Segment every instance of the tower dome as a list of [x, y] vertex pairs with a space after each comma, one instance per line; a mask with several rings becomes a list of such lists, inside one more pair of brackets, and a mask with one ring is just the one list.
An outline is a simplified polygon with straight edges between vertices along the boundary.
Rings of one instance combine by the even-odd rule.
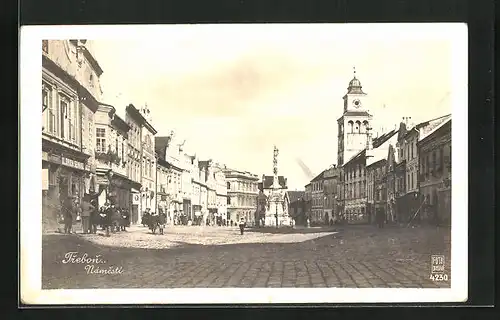
[[361, 84], [359, 80], [354, 76], [354, 77], [349, 83], [349, 87], [360, 87], [361, 89]]
[[364, 94], [364, 92], [362, 90], [362, 86], [360, 81], [356, 77], [356, 71], [354, 68], [354, 75], [353, 79], [349, 82], [348, 90], [348, 94]]

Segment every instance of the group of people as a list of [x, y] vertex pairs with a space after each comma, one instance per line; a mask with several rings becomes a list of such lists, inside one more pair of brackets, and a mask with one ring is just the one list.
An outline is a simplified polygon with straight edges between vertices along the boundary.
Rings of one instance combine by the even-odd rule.
[[64, 233], [68, 234], [72, 233], [76, 233], [75, 226], [81, 222], [81, 229], [83, 234], [96, 234], [98, 225], [105, 231], [107, 236], [110, 232], [122, 231], [126, 231], [126, 227], [130, 227], [130, 216], [129, 211], [124, 208], [120, 208], [108, 201], [99, 209], [97, 199], [89, 194], [84, 194], [81, 204], [76, 196], [69, 196], [62, 202], [60, 219], [64, 225]]
[[167, 219], [166, 215], [163, 211], [159, 212], [161, 213], [151, 212], [150, 208], [147, 208], [143, 214], [142, 218], [141, 223], [143, 226], [147, 226], [151, 231], [155, 235], [157, 228], [160, 234], [164, 234], [164, 229], [166, 225]]

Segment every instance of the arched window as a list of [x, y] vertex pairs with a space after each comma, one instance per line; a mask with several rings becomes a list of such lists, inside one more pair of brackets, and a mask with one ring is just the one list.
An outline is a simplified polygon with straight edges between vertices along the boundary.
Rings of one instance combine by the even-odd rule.
[[360, 132], [361, 124], [361, 122], [360, 121], [356, 121], [355, 126], [355, 132], [358, 133]]
[[353, 129], [354, 125], [353, 121], [349, 121], [348, 124], [348, 131], [349, 133], [353, 133], [354, 132]]
[[363, 125], [362, 125], [364, 132], [368, 132], [368, 130], [367, 130], [369, 127], [369, 122], [365, 120], [364, 122], [363, 120]]
[[230, 189], [231, 187], [231, 186], [230, 182], [227, 182], [227, 189]]

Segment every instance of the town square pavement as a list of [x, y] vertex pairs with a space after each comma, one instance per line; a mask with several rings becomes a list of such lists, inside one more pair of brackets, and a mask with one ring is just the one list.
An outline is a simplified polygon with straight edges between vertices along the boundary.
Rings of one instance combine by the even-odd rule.
[[[371, 226], [343, 226], [335, 228], [271, 229], [247, 229], [243, 236], [236, 227], [167, 226], [164, 235], [152, 235], [146, 227], [134, 226], [128, 230], [105, 237], [102, 233], [97, 235], [85, 235], [43, 234], [42, 289], [112, 288], [249, 287], [382, 287], [429, 288], [450, 287], [450, 228], [425, 227], [407, 228], [394, 226], [381, 229]], [[431, 255], [444, 255], [448, 281], [435, 282], [430, 280], [431, 268]]]

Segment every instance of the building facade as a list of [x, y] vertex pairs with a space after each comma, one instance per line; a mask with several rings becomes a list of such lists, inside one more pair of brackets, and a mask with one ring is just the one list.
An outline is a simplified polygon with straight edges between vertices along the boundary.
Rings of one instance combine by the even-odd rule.
[[227, 217], [227, 190], [225, 176], [222, 167], [218, 164], [211, 160], [199, 161], [199, 165], [206, 173], [207, 197], [208, 220], [211, 225], [222, 225]]
[[339, 171], [335, 164], [326, 170], [325, 169], [323, 176], [324, 208], [323, 208], [325, 220], [330, 224], [335, 223], [338, 219], [338, 207], [337, 203], [338, 197]]
[[158, 210], [166, 213], [168, 223], [173, 224], [177, 216], [177, 222], [183, 214], [183, 204], [184, 200], [183, 183], [183, 154], [182, 149], [175, 143], [173, 133], [169, 136], [155, 137], [155, 147], [158, 158], [158, 162], [160, 170], [157, 175]]
[[[135, 190], [133, 190], [133, 201], [132, 222], [137, 223], [141, 221], [142, 216], [146, 209], [150, 209], [153, 213], [157, 208], [156, 189], [156, 161], [155, 142], [154, 137], [157, 132], [151, 124], [152, 121], [151, 114], [147, 106], [138, 110], [133, 104], [129, 104], [126, 108], [126, 113], [125, 120], [131, 128], [136, 128], [140, 139], [134, 143], [140, 143], [140, 170], [141, 186], [139, 194], [135, 194]], [[134, 158], [129, 156], [129, 159], [136, 163]], [[135, 222], [135, 216], [137, 216], [137, 220]], [[137, 195], [139, 199], [137, 204]], [[134, 213], [137, 208], [137, 214]]]
[[228, 197], [227, 214], [227, 221], [234, 223], [236, 223], [242, 218], [246, 219], [247, 225], [255, 225], [255, 213], [257, 209], [258, 183], [259, 179], [257, 175], [247, 172], [226, 168], [224, 172], [227, 183], [227, 193]]
[[285, 198], [287, 199], [288, 211], [289, 216], [295, 221], [295, 224], [303, 226], [306, 225], [306, 220], [304, 208], [305, 207], [305, 203], [304, 199], [305, 193], [304, 191], [286, 191]]
[[182, 144], [178, 146], [180, 146], [182, 151], [181, 158], [182, 169], [183, 169], [181, 178], [182, 182], [181, 188], [182, 190], [183, 204], [181, 212], [182, 216], [186, 217], [186, 219], [193, 221], [194, 219], [194, 189], [193, 177], [194, 163], [196, 157], [186, 154], [182, 148]]
[[304, 199], [305, 204], [304, 209], [306, 223], [306, 225], [308, 220], [310, 224], [312, 208], [312, 183], [310, 183], [306, 185], [305, 184]]
[[387, 191], [387, 222], [396, 222], [396, 180], [395, 169], [397, 165], [398, 161], [397, 157], [397, 153], [393, 144], [390, 144], [388, 149], [387, 160], [387, 173], [386, 175], [387, 183], [386, 187]]
[[451, 167], [452, 163], [451, 140], [451, 115], [446, 120], [432, 130], [426, 133], [418, 143], [420, 162], [420, 191], [424, 197], [425, 205], [422, 214], [422, 219], [429, 222], [450, 225], [451, 223]]
[[323, 208], [324, 208], [325, 199], [324, 192], [324, 171], [317, 176], [311, 180], [311, 203], [312, 205], [311, 210], [310, 221], [311, 225], [315, 225], [328, 223], [327, 217], [325, 217]]
[[141, 127], [142, 117], [139, 117], [134, 107], [130, 105], [126, 107], [125, 117], [125, 121], [130, 128], [128, 135], [128, 178], [136, 184], [136, 187], [132, 188], [131, 191], [132, 202], [130, 214], [132, 224], [140, 223], [140, 212], [139, 208], [141, 201], [141, 195], [140, 191], [142, 187], [142, 146], [141, 139], [142, 125]]
[[376, 221], [376, 215], [378, 211], [385, 216], [387, 221], [387, 216], [388, 210], [387, 205], [388, 193], [387, 176], [389, 168], [388, 167], [388, 159], [390, 151], [397, 142], [398, 138], [397, 131], [393, 130], [388, 133], [376, 139], [368, 148], [366, 152], [366, 185], [367, 207], [366, 212], [368, 217], [368, 221], [372, 223]]
[[215, 189], [217, 210], [217, 214], [216, 223], [219, 225], [226, 225], [227, 221], [227, 197], [228, 199], [227, 190], [227, 184], [224, 172], [224, 167], [216, 162], [213, 167], [213, 172], [215, 180]]
[[416, 125], [408, 125], [407, 117], [400, 125], [400, 133], [397, 144], [398, 156], [404, 164], [404, 192], [397, 200], [398, 204], [397, 209], [400, 222], [408, 222], [414, 219], [419, 220], [422, 216], [420, 211], [425, 206], [425, 199], [423, 195], [419, 190], [419, 173], [420, 163], [417, 145], [420, 140], [449, 119], [451, 119], [451, 114], [440, 117], [423, 122]]
[[42, 155], [42, 195], [44, 218], [46, 212], [52, 215], [58, 210], [49, 211], [44, 209], [57, 206], [68, 196], [75, 196], [79, 199], [86, 193], [96, 192], [97, 186], [95, 177], [94, 146], [94, 115], [97, 110], [101, 94], [100, 82], [99, 78], [103, 72], [91, 51], [91, 41], [85, 40], [42, 40], [42, 47]]
[[132, 211], [132, 189], [140, 188], [140, 184], [130, 179], [129, 175], [129, 162], [128, 155], [130, 126], [121, 118], [116, 113], [116, 109], [111, 105], [100, 103], [97, 111], [95, 115], [95, 151], [96, 171], [99, 188], [103, 190], [98, 199], [99, 205], [103, 205], [108, 199], [117, 206]]
[[344, 179], [345, 183], [344, 200], [344, 207], [347, 223], [367, 223], [369, 220], [366, 211], [366, 149], [364, 149], [346, 163], [344, 165]]

